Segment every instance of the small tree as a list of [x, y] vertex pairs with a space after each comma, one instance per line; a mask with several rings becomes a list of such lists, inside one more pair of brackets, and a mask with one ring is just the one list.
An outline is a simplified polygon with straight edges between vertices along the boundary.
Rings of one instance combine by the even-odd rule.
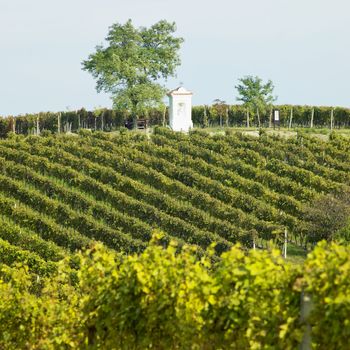
[[222, 121], [223, 119], [225, 120], [225, 124], [227, 127], [228, 123], [228, 106], [225, 101], [219, 99], [215, 99], [213, 102], [212, 108], [219, 117], [220, 128], [221, 126], [222, 128]]
[[321, 195], [316, 198], [308, 205], [304, 209], [303, 217], [305, 224], [305, 232], [307, 241], [314, 243], [323, 240], [331, 241], [335, 238], [341, 238], [339, 235], [339, 231], [345, 228], [349, 222], [350, 216], [350, 193], [346, 191], [342, 193], [333, 195], [334, 194]]
[[175, 23], [170, 23], [164, 20], [158, 22], [149, 28], [142, 27], [138, 28], [134, 27], [130, 19], [124, 25], [117, 23], [110, 27], [106, 40], [108, 44], [106, 48], [101, 45], [96, 47], [96, 52], [90, 55], [87, 60], [82, 62], [83, 70], [90, 72], [97, 81], [97, 92], [104, 91], [111, 94], [114, 108], [121, 110], [128, 110], [134, 119], [138, 113], [144, 112], [147, 108], [160, 105], [166, 89], [157, 81], [161, 78], [165, 79], [175, 75], [175, 69], [181, 63], [178, 52], [184, 39], [172, 36], [176, 29]]
[[246, 76], [246, 77], [239, 79], [239, 84], [235, 87], [237, 90], [239, 95], [237, 98], [238, 101], [242, 101], [244, 105], [247, 109], [247, 126], [249, 126], [249, 116], [250, 112], [256, 112], [258, 120], [259, 128], [261, 125], [260, 113], [266, 113], [268, 108], [276, 99], [273, 94], [274, 85], [270, 79], [266, 84], [263, 84], [262, 79], [258, 77]]

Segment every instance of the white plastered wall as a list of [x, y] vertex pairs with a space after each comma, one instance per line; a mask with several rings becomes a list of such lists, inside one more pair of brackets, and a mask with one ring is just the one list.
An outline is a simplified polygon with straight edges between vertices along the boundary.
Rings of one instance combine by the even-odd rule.
[[182, 87], [180, 87], [168, 93], [169, 99], [169, 123], [172, 130], [177, 131], [183, 131], [187, 132], [193, 127], [192, 118], [192, 92], [188, 91]]

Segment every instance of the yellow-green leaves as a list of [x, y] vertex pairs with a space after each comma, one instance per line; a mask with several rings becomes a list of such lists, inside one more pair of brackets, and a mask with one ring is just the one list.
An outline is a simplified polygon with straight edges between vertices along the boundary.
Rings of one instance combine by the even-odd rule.
[[[50, 277], [35, 278], [27, 267], [19, 268], [0, 267], [0, 349], [233, 349], [295, 349], [299, 346], [307, 323], [311, 326], [312, 345], [317, 349], [346, 349], [350, 333], [350, 248], [333, 244], [329, 246], [323, 242], [309, 255], [303, 267], [292, 265], [281, 258], [278, 252], [258, 251], [245, 252], [237, 245], [217, 259], [213, 259], [213, 250], [202, 257], [197, 257], [192, 247], [185, 246], [180, 250], [175, 243], [170, 243], [166, 249], [162, 245], [162, 234], [157, 233], [144, 253], [131, 255], [118, 254], [99, 244], [58, 264], [57, 271]], [[310, 315], [301, 319], [301, 297], [302, 291], [311, 301]], [[79, 270], [71, 270], [72, 262]]]
[[350, 315], [350, 247], [333, 244], [327, 247], [326, 243], [320, 243], [309, 256], [305, 263], [305, 270], [304, 279], [305, 291], [312, 297], [312, 309], [309, 321], [312, 327], [312, 335], [319, 345], [317, 348], [338, 349], [346, 349], [350, 335], [350, 327], [349, 323]]

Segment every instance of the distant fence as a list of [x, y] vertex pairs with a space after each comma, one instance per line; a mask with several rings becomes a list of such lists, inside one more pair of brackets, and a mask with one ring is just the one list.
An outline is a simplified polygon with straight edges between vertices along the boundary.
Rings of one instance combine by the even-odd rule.
[[[29, 114], [13, 117], [0, 118], [0, 137], [5, 137], [10, 132], [14, 132], [18, 134], [37, 134], [45, 130], [55, 133], [58, 132], [75, 132], [81, 128], [88, 128], [94, 130], [99, 130], [110, 131], [124, 126], [126, 121], [130, 119], [130, 114], [126, 112], [117, 111], [109, 109], [102, 109], [94, 111], [89, 111], [81, 109], [76, 111], [56, 112], [43, 112], [35, 114]], [[249, 111], [241, 105], [213, 105], [211, 106], [194, 106], [192, 109], [192, 119], [195, 126], [200, 127], [214, 127], [218, 126], [225, 127], [253, 126], [254, 127], [272, 127], [272, 108], [258, 114], [254, 111]], [[280, 109], [280, 127], [306, 127], [329, 128], [350, 128], [350, 108], [336, 107], [324, 107], [302, 106], [281, 105], [273, 107]], [[168, 111], [159, 109], [150, 109], [144, 114], [139, 117], [147, 120], [149, 126], [160, 125], [168, 124]]]

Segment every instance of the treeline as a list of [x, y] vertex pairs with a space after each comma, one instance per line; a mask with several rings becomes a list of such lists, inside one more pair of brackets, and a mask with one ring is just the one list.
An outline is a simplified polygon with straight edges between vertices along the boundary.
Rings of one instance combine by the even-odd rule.
[[59, 264], [56, 271], [47, 277], [37, 276], [28, 269], [23, 255], [24, 267], [13, 268], [0, 263], [0, 349], [232, 349], [297, 349], [302, 342], [305, 348], [316, 349], [347, 349], [350, 332], [349, 315], [350, 248], [342, 245], [320, 243], [301, 266], [291, 264], [282, 259], [278, 251], [252, 251], [245, 253], [237, 246], [222, 255], [221, 259], [215, 262], [210, 258], [210, 254], [199, 259], [190, 247], [183, 247], [180, 251], [174, 243], [163, 249], [155, 240], [143, 253], [126, 256], [112, 252], [98, 244], [85, 252], [74, 255]]
[[[14, 132], [18, 134], [37, 134], [45, 130], [53, 133], [62, 132], [75, 132], [81, 128], [86, 128], [94, 130], [109, 131], [124, 127], [126, 121], [130, 120], [131, 116], [127, 111], [123, 112], [110, 109], [100, 109], [92, 111], [88, 111], [83, 108], [77, 111], [55, 112], [45, 112], [34, 114], [29, 114], [13, 117], [0, 117], [0, 137], [5, 137], [10, 132]], [[209, 106], [194, 106], [192, 109], [192, 119], [195, 126], [200, 127], [227, 126], [233, 127], [238, 126], [272, 127], [272, 108], [268, 110], [264, 113], [260, 112], [259, 119], [254, 112], [250, 111], [247, 118], [247, 109], [241, 105], [231, 105], [216, 104]], [[345, 128], [350, 127], [350, 109], [342, 107], [322, 107], [282, 105], [274, 107], [280, 109], [280, 126], [285, 127], [302, 127]], [[168, 109], [149, 109], [144, 115], [140, 115], [140, 118], [147, 118], [150, 126], [161, 125], [166, 125], [168, 121]]]

